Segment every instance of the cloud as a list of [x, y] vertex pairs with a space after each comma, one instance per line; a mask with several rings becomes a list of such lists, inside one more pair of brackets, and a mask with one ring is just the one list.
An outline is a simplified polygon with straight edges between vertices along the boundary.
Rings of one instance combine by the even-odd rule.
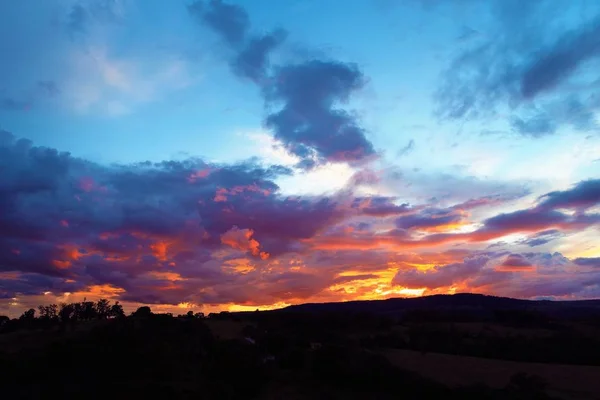
[[404, 286], [415, 288], [425, 287], [430, 289], [442, 286], [451, 286], [467, 279], [472, 276], [476, 275], [486, 264], [490, 258], [483, 256], [465, 259], [462, 263], [455, 263], [442, 266], [437, 266], [430, 270], [426, 271], [411, 270], [399, 271], [394, 278], [394, 283]]
[[124, 5], [122, 0], [86, 0], [72, 5], [68, 12], [65, 25], [68, 32], [73, 39], [78, 35], [84, 35], [88, 33], [92, 25], [97, 24], [114, 23], [122, 20], [124, 13]]
[[597, 258], [576, 258], [574, 261], [575, 264], [579, 266], [590, 267], [600, 267], [600, 257], [595, 257]]
[[269, 66], [269, 62], [268, 58], [271, 52], [281, 44], [285, 40], [287, 33], [282, 30], [277, 30], [272, 33], [250, 39], [246, 47], [239, 53], [237, 57], [232, 63], [232, 67], [234, 71], [241, 76], [248, 78], [255, 82], [260, 83], [266, 79], [265, 75]]
[[552, 241], [565, 236], [560, 230], [556, 229], [550, 229], [552, 230], [543, 231], [535, 234], [524, 240], [523, 239], [523, 243], [531, 247], [534, 247], [546, 244]]
[[0, 99], [0, 110], [15, 111], [28, 111], [37, 105], [53, 98], [59, 95], [61, 91], [57, 83], [51, 80], [47, 80], [45, 81], [38, 81], [37, 84], [29, 88], [18, 96], [12, 97], [7, 97]]
[[[581, 267], [595, 266], [593, 259], [570, 260], [557, 253], [528, 253], [480, 251], [479, 244], [517, 232], [531, 233], [530, 240], [544, 240], [557, 235], [598, 225], [600, 220], [579, 196], [549, 193], [529, 208], [471, 221], [470, 210], [502, 203], [506, 198], [500, 195], [475, 198], [445, 208], [435, 203], [410, 205], [393, 196], [355, 196], [348, 189], [326, 196], [284, 196], [275, 181], [290, 170], [279, 166], [265, 167], [250, 160], [233, 164], [212, 163], [192, 158], [178, 161], [150, 162], [105, 166], [50, 148], [38, 147], [3, 130], [0, 134], [0, 171], [0, 239], [0, 296], [7, 299], [33, 299], [47, 291], [54, 295], [94, 293], [110, 294], [114, 300], [176, 305], [180, 303], [258, 306], [297, 302], [382, 298], [405, 293], [406, 288], [445, 293], [453, 288], [523, 296], [593, 293], [595, 277]], [[520, 282], [516, 287], [513, 275], [527, 273], [540, 278], [543, 283]], [[563, 213], [557, 209], [564, 201], [543, 202], [558, 198], [578, 206], [576, 213]], [[567, 286], [557, 283], [570, 273], [576, 283]], [[456, 231], [454, 226], [468, 222], [471, 230]], [[574, 193], [587, 193], [579, 183], [570, 190]]]
[[417, 214], [402, 216], [396, 219], [395, 223], [398, 228], [403, 229], [428, 230], [451, 227], [461, 225], [465, 219], [465, 214], [451, 209], [450, 210], [438, 209], [426, 209]]
[[365, 132], [357, 123], [354, 117], [345, 111], [333, 108], [336, 103], [346, 101], [352, 92], [361, 88], [364, 83], [363, 77], [356, 65], [314, 60], [298, 65], [280, 67], [276, 74], [277, 85], [267, 88], [267, 100], [283, 103], [283, 109], [268, 116], [265, 124], [273, 130], [276, 138], [282, 141], [290, 152], [302, 158], [308, 166], [312, 166], [315, 159], [337, 162], [354, 162], [366, 159], [374, 154], [373, 145], [365, 138]]
[[280, 29], [261, 36], [252, 36], [249, 32], [249, 19], [245, 10], [238, 6], [212, 0], [206, 4], [197, 0], [187, 10], [197, 19], [211, 28], [227, 43], [234, 54], [231, 60], [232, 69], [237, 74], [254, 81], [261, 89], [266, 103], [270, 111], [265, 120], [265, 125], [272, 130], [275, 138], [280, 141], [289, 153], [300, 158], [299, 166], [309, 169], [326, 162], [360, 163], [373, 157], [375, 153], [373, 146], [366, 136], [366, 132], [354, 115], [338, 106], [348, 101], [351, 95], [365, 86], [366, 80], [357, 65], [333, 60], [310, 60], [300, 63], [270, 66], [269, 55], [286, 38], [286, 32]]
[[[132, 3], [121, 0], [84, 0], [76, 1], [44, 2], [33, 11], [23, 2], [7, 2], [2, 11], [5, 21], [0, 29], [3, 48], [12, 54], [11, 58], [6, 58], [0, 66], [0, 75], [11, 79], [4, 79], [0, 95], [0, 112], [22, 112], [40, 109], [48, 109], [54, 113], [63, 111], [118, 116], [134, 112], [142, 106], [187, 87], [201, 79], [196, 65], [195, 70], [189, 69], [189, 60], [182, 56], [184, 42], [193, 40], [182, 36], [181, 43], [169, 50], [157, 52], [157, 46], [165, 41], [165, 29], [151, 29], [138, 36], [140, 12], [129, 13]], [[120, 48], [124, 37], [128, 42], [128, 51], [123, 53]], [[183, 18], [188, 18], [183, 8], [179, 10]], [[168, 24], [177, 23], [170, 16]], [[21, 20], [23, 15], [29, 16], [26, 20]], [[174, 17], [178, 14], [168, 14]], [[160, 24], [166, 21], [156, 21]]]
[[487, 198], [490, 204], [495, 203], [500, 204], [525, 197], [531, 193], [531, 182], [499, 180], [466, 175], [459, 175], [444, 171], [440, 172], [400, 169], [396, 167], [390, 167], [378, 172], [375, 176], [371, 175], [361, 176], [362, 180], [360, 183], [376, 193], [384, 193], [401, 197], [406, 201], [422, 203], [431, 201], [449, 205], [466, 202], [475, 199]]
[[[0, 170], [5, 171], [0, 178], [0, 204], [5, 212], [0, 215], [0, 270], [52, 277], [55, 286], [38, 286], [40, 293], [59, 286], [57, 282], [75, 281], [82, 285], [108, 284], [125, 289], [130, 294], [143, 292], [142, 287], [133, 292], [141, 275], [158, 268], [166, 272], [176, 269], [183, 277], [199, 279], [209, 271], [194, 271], [193, 265], [211, 260], [210, 254], [225, 245], [243, 250], [264, 260], [270, 252], [279, 255], [289, 251], [294, 242], [301, 238], [307, 238], [342, 216], [333, 200], [321, 198], [288, 198], [280, 196], [273, 179], [287, 170], [279, 167], [263, 168], [249, 162], [225, 165], [210, 164], [194, 159], [156, 163], [143, 163], [105, 167], [49, 148], [37, 147], [27, 140], [16, 138], [4, 130], [0, 135]], [[225, 202], [214, 201], [215, 195], [220, 188], [227, 191]], [[160, 292], [160, 281], [147, 287]], [[172, 301], [176, 296], [169, 294], [162, 299]], [[221, 274], [217, 268], [213, 274]]]
[[[468, 221], [467, 209], [485, 204], [490, 198], [464, 202], [447, 209], [431, 208], [420, 206], [412, 208], [406, 207], [405, 214], [396, 219], [396, 226], [400, 231], [401, 235], [396, 234], [392, 235], [390, 231], [384, 232], [380, 230], [378, 234], [342, 235], [334, 231], [328, 231], [310, 241], [312, 246], [319, 249], [358, 249], [367, 250], [385, 248], [391, 251], [399, 251], [403, 249], [411, 249], [430, 248], [453, 244], [474, 244], [499, 239], [512, 234], [533, 234], [553, 232], [553, 236], [560, 234], [587, 229], [600, 224], [600, 214], [580, 211], [574, 214], [564, 213], [556, 209], [534, 205], [529, 208], [501, 213], [479, 221]], [[393, 208], [391, 213], [381, 212], [380, 216], [393, 215]], [[355, 206], [362, 203], [355, 199]], [[461, 231], [456, 228], [469, 228]], [[537, 239], [544, 239], [542, 234]]]
[[521, 3], [513, 1], [490, 2], [493, 21], [487, 28], [487, 34], [462, 47], [442, 75], [442, 81], [434, 95], [437, 106], [436, 114], [442, 119], [484, 119], [495, 116], [507, 116], [513, 131], [528, 137], [537, 138], [556, 133], [564, 126], [569, 126], [577, 130], [587, 131], [596, 127], [594, 114], [598, 109], [597, 90], [592, 83], [599, 78], [595, 68], [584, 69], [600, 56], [600, 44], [598, 40], [600, 29], [600, 19], [594, 15], [598, 10], [591, 11], [579, 3], [570, 3], [567, 11], [586, 16], [576, 21], [567, 17], [568, 12], [557, 13], [548, 1], [529, 1], [524, 12]]
[[139, 107], [157, 100], [166, 95], [186, 88], [199, 80], [199, 76], [192, 72], [187, 61], [170, 56], [164, 57], [152, 56], [152, 62], [148, 62], [147, 55], [140, 53], [136, 54], [130, 53], [126, 58], [114, 56], [107, 46], [90, 47], [88, 52], [77, 52], [70, 57], [71, 76], [65, 80], [63, 93], [63, 97], [70, 107], [81, 113], [98, 112], [112, 116], [118, 116], [132, 113]]
[[383, 217], [388, 216], [396, 216], [414, 212], [414, 210], [408, 203], [396, 204], [397, 199], [392, 197], [374, 196], [369, 197], [358, 197], [354, 199], [351, 207], [363, 215]]
[[519, 254], [510, 254], [505, 260], [496, 270], [501, 271], [528, 271], [533, 269], [533, 266], [529, 260], [525, 257]]
[[201, 15], [202, 20], [207, 24], [227, 41], [229, 45], [236, 46], [242, 44], [250, 27], [250, 22], [247, 14], [242, 7], [225, 3], [219, 0], [209, 0], [207, 7], [201, 2], [196, 2], [187, 7], [192, 15]]
[[498, 231], [507, 233], [512, 232], [519, 232], [528, 231], [533, 232], [554, 226], [560, 226], [566, 223], [572, 219], [567, 215], [554, 210], [542, 211], [527, 209], [529, 210], [521, 210], [509, 213], [499, 214], [484, 221], [484, 227], [481, 231], [490, 232]]
[[541, 54], [537, 56], [534, 62], [526, 68], [521, 77], [521, 95], [527, 99], [535, 97], [542, 92], [553, 89], [575, 72], [579, 65], [594, 57], [600, 56], [600, 18], [585, 26], [579, 30], [567, 33]]
[[557, 127], [553, 119], [546, 113], [542, 113], [528, 119], [517, 116], [514, 116], [511, 121], [511, 124], [514, 129], [524, 136], [528, 136], [536, 138], [542, 136], [554, 134], [557, 129]]
[[85, 28], [87, 17], [87, 12], [83, 5], [79, 4], [76, 4], [72, 6], [70, 11], [68, 15], [67, 30], [72, 34], [77, 34], [85, 32]]
[[415, 143], [414, 139], [411, 139], [406, 146], [405, 146], [398, 151], [397, 155], [398, 157], [402, 157], [410, 153], [414, 150], [415, 144]]
[[600, 204], [600, 179], [592, 179], [580, 182], [572, 188], [568, 190], [551, 192], [546, 194], [539, 199], [540, 201], [539, 207], [543, 208], [560, 209], [572, 209], [585, 210]]
[[258, 241], [252, 238], [254, 231], [250, 229], [240, 229], [236, 226], [233, 227], [222, 235], [221, 236], [221, 242], [232, 247], [232, 248], [249, 252], [255, 256], [259, 256], [264, 259], [268, 258], [268, 253], [262, 252], [260, 250], [260, 245]]

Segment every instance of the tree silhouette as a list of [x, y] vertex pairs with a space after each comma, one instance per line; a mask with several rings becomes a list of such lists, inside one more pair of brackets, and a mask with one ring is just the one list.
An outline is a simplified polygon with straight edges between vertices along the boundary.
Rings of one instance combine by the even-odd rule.
[[35, 319], [35, 313], [36, 313], [35, 309], [31, 308], [23, 313], [20, 317], [19, 319], [22, 320], [26, 321], [30, 321]]
[[139, 317], [147, 317], [152, 315], [153, 314], [150, 308], [151, 307], [145, 306], [141, 306], [143, 307], [139, 307], [133, 314], [134, 316]]
[[58, 306], [55, 304], [51, 304], [46, 306], [42, 305], [38, 306], [39, 314], [39, 318], [41, 319], [50, 320], [54, 320], [58, 318]]
[[101, 299], [96, 303], [96, 307], [97, 317], [101, 319], [105, 319], [109, 317], [111, 312], [111, 308], [110, 303], [107, 299]]
[[81, 314], [78, 319], [89, 321], [88, 320], [96, 319], [97, 315], [98, 315], [95, 303], [90, 301], [85, 301], [85, 299], [84, 298], [84, 302], [81, 303]]
[[75, 308], [74, 304], [71, 304], [63, 303], [60, 305], [59, 316], [61, 322], [66, 322], [76, 318], [75, 309]]
[[118, 301], [113, 305], [111, 306], [109, 316], [115, 318], [125, 317], [125, 314], [122, 306]]

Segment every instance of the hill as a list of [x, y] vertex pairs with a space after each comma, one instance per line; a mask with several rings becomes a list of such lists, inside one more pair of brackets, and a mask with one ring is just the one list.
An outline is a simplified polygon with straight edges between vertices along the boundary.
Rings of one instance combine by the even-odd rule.
[[322, 303], [309, 303], [291, 306], [272, 312], [308, 312], [312, 313], [333, 312], [373, 313], [377, 314], [400, 317], [408, 312], [418, 310], [435, 310], [449, 312], [459, 312], [485, 318], [491, 316], [492, 312], [499, 309], [508, 310], [536, 311], [560, 318], [579, 317], [587, 315], [595, 315], [600, 314], [600, 300], [551, 301], [547, 300], [527, 300], [468, 293], [449, 295], [436, 295], [413, 298], [392, 298], [384, 300], [374, 300]]

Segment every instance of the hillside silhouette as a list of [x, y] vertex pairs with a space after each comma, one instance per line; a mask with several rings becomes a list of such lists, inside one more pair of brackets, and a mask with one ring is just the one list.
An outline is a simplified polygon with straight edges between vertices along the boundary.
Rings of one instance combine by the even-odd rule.
[[491, 317], [493, 311], [498, 309], [532, 311], [538, 311], [550, 315], [563, 318], [592, 316], [600, 312], [600, 300], [573, 300], [569, 301], [541, 300], [528, 300], [469, 293], [461, 293], [451, 295], [443, 294], [411, 298], [393, 298], [382, 300], [366, 300], [342, 302], [320, 303], [309, 303], [289, 306], [280, 311], [307, 312], [365, 312], [400, 316], [407, 312], [420, 309], [454, 311], [481, 317]]
[[65, 398], [130, 398], [134, 396], [223, 399], [391, 399], [400, 398], [525, 399], [589, 398], [600, 392], [596, 376], [600, 369], [600, 312], [599, 301], [556, 302], [519, 300], [477, 295], [454, 295], [377, 301], [300, 305], [272, 311], [204, 314], [191, 312], [182, 315], [156, 314], [146, 305], [127, 316], [119, 303], [112, 304], [106, 300], [57, 305], [47, 305], [25, 311], [18, 319], [0, 318], [0, 374], [4, 378], [3, 393], [12, 398], [43, 398], [58, 396]]

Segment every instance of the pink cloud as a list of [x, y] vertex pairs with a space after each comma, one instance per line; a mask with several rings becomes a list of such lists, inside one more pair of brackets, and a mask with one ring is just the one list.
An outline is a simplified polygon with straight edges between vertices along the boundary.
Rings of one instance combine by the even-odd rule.
[[268, 253], [260, 251], [260, 243], [256, 240], [252, 238], [254, 231], [250, 229], [240, 229], [234, 225], [231, 229], [221, 236], [221, 243], [225, 244], [235, 249], [250, 252], [253, 256], [258, 256], [262, 259], [266, 259], [270, 256]]

